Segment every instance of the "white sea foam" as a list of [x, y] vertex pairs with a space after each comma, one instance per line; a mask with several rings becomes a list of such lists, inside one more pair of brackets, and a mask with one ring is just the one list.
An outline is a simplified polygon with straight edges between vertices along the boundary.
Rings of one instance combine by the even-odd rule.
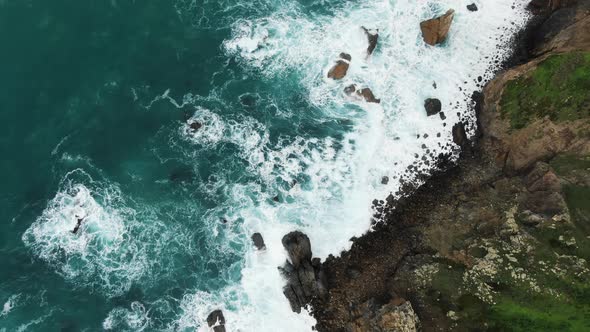
[[111, 310], [106, 318], [103, 322], [103, 327], [105, 330], [128, 331], [143, 331], [150, 327], [150, 319], [148, 315], [149, 313], [144, 306], [144, 305], [139, 302], [132, 302], [129, 309], [120, 307]]
[[[224, 47], [228, 54], [239, 56], [244, 66], [255, 69], [265, 77], [276, 78], [294, 72], [309, 93], [310, 101], [329, 117], [353, 119], [354, 129], [340, 140], [338, 149], [331, 138], [307, 140], [296, 136], [273, 146], [266, 140], [257, 141], [255, 149], [244, 149], [257, 156], [249, 159], [250, 165], [284, 200], [279, 204], [273, 203], [268, 192], [251, 185], [228, 185], [227, 189], [233, 203], [230, 214], [244, 220], [243, 233], [261, 232], [268, 247], [264, 252], [249, 251], [246, 255], [241, 283], [211, 294], [200, 292], [186, 294], [182, 304], [183, 312], [177, 326], [206, 329], [205, 319], [210, 310], [223, 308], [229, 331], [283, 331], [309, 331], [314, 320], [305, 312], [299, 315], [292, 313], [282, 291], [283, 282], [276, 267], [283, 264], [286, 258], [281, 242], [282, 235], [297, 228], [309, 235], [315, 255], [324, 258], [329, 254], [336, 254], [350, 246], [349, 238], [360, 235], [368, 229], [371, 215], [370, 203], [373, 198], [384, 198], [398, 189], [400, 177], [409, 175], [405, 170], [411, 165], [424, 172], [429, 171], [439, 153], [452, 153], [456, 157], [458, 149], [452, 142], [451, 127], [460, 120], [473, 124], [469, 95], [487, 80], [496, 63], [507, 55], [507, 44], [513, 32], [525, 23], [524, 5], [507, 0], [496, 0], [478, 4], [479, 12], [469, 12], [465, 7], [472, 1], [452, 0], [434, 2], [405, 0], [399, 1], [379, 0], [346, 6], [334, 16], [310, 16], [298, 11], [297, 5], [279, 6], [274, 14], [263, 18], [238, 20], [234, 26], [234, 37], [226, 41]], [[448, 8], [455, 8], [456, 14], [447, 42], [440, 46], [427, 46], [421, 39], [419, 21], [444, 13]], [[351, 53], [352, 60], [348, 75], [341, 81], [332, 81], [325, 76], [340, 52]], [[352, 100], [342, 92], [348, 84], [371, 88], [382, 103], [378, 105]], [[366, 57], [367, 40], [360, 26], [379, 29], [379, 44], [372, 57]], [[426, 117], [423, 102], [430, 97], [441, 99], [446, 120], [438, 116]], [[289, 182], [302, 173], [309, 179], [303, 188], [299, 185], [286, 189], [273, 182], [277, 177]], [[351, 103], [362, 107], [363, 112], [351, 111]], [[382, 175], [392, 179], [388, 185], [381, 184]], [[245, 144], [242, 138], [236, 144]]]
[[18, 304], [18, 302], [21, 296], [20, 292], [19, 294], [12, 294], [4, 304], [1, 312], [0, 313], [0, 317], [8, 315]]
[[[148, 258], [157, 257], [163, 246], [175, 241], [183, 241], [183, 233], [173, 234], [173, 227], [164, 227], [149, 209], [142, 208], [141, 215], [126, 201], [117, 185], [112, 183], [95, 181], [84, 170], [78, 169], [67, 174], [60, 185], [61, 189], [51, 201], [41, 215], [25, 232], [22, 238], [24, 242], [38, 258], [46, 262], [67, 280], [77, 286], [101, 290], [108, 297], [119, 295], [128, 290], [132, 284], [149, 274], [151, 266], [165, 264]], [[78, 219], [82, 219], [81, 226], [75, 235], [73, 232]]]

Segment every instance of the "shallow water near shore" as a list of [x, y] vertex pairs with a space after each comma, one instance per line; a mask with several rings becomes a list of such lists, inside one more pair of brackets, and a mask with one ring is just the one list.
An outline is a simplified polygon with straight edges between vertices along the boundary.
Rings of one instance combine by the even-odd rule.
[[[286, 259], [280, 240], [285, 233], [298, 229], [310, 236], [315, 256], [323, 258], [349, 248], [349, 239], [370, 229], [372, 199], [384, 199], [399, 189], [400, 179], [413, 180], [418, 173], [429, 171], [440, 153], [457, 154], [450, 130], [457, 121], [473, 122], [469, 96], [482, 85], [508, 52], [509, 37], [527, 20], [522, 5], [503, 0], [478, 3], [478, 12], [468, 12], [465, 1], [285, 1], [91, 1], [6, 1], [0, 2], [0, 41], [5, 45], [0, 55], [0, 116], [2, 148], [0, 206], [2, 268], [0, 272], [0, 331], [95, 330], [132, 331], [207, 331], [206, 317], [213, 309], [223, 308], [229, 331], [309, 331], [315, 320], [309, 314], [294, 314], [282, 293], [283, 282], [277, 269]], [[447, 42], [437, 47], [425, 46], [420, 35], [419, 21], [444, 13], [450, 7], [457, 11]], [[338, 82], [325, 77], [341, 51], [353, 56], [347, 77]], [[343, 88], [351, 84], [371, 88], [381, 104], [369, 104], [344, 95]], [[445, 118], [425, 115], [423, 101], [430, 96], [441, 99]], [[366, 57], [367, 40], [360, 26], [379, 30], [379, 43], [373, 55]], [[249, 240], [253, 232], [262, 232], [267, 249], [257, 253]], [[204, 124], [197, 132], [188, 127], [186, 119]], [[80, 217], [84, 222], [77, 234], [71, 233]]]

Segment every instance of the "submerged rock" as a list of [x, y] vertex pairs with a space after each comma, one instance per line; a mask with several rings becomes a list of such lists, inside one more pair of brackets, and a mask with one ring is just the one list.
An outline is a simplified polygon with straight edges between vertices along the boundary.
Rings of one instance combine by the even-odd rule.
[[266, 247], [264, 241], [264, 240], [261, 234], [257, 232], [252, 235], [251, 238], [255, 247], [259, 250], [263, 250], [267, 248]]
[[344, 88], [344, 92], [345, 94], [350, 96], [351, 95], [356, 91], [356, 86], [353, 84], [350, 85]]
[[194, 120], [194, 121], [189, 122], [189, 126], [191, 130], [191, 131], [195, 132], [199, 130], [203, 125], [198, 121]]
[[368, 39], [369, 44], [367, 48], [367, 55], [369, 56], [372, 54], [376, 47], [378, 42], [378, 38], [379, 36], [378, 31], [377, 29], [375, 33], [373, 33], [368, 29], [363, 26], [364, 27], [361, 27], [365, 33]]
[[439, 100], [435, 98], [429, 98], [424, 101], [424, 107], [428, 116], [431, 116], [436, 114], [440, 112], [442, 108], [442, 104], [441, 104], [440, 100]]
[[225, 326], [225, 319], [223, 314], [221, 310], [217, 309], [210, 313], [207, 318], [207, 322], [209, 327], [213, 327], [213, 331], [216, 332], [225, 332], [226, 330], [224, 324]]
[[282, 244], [287, 251], [290, 262], [286, 262], [283, 267], [278, 267], [282, 274], [286, 278], [287, 283], [284, 287], [283, 292], [289, 301], [292, 309], [295, 312], [300, 313], [302, 308], [310, 302], [315, 297], [324, 297], [326, 294], [326, 282], [324, 274], [321, 268], [321, 263], [319, 259], [312, 259], [311, 245], [308, 237], [303, 232], [295, 231], [284, 236], [282, 240]]
[[449, 9], [445, 14], [439, 17], [421, 22], [420, 26], [424, 40], [427, 44], [431, 45], [435, 45], [442, 42], [446, 39], [448, 33], [454, 16], [454, 9]]
[[335, 65], [330, 69], [327, 75], [329, 79], [330, 78], [337, 80], [341, 79], [346, 76], [349, 66], [349, 62], [351, 61], [351, 57], [349, 54], [345, 53], [341, 53], [340, 56], [341, 59], [337, 61]]
[[471, 3], [473, 4], [467, 5], [467, 9], [470, 11], [474, 12], [478, 10], [478, 8], [476, 4], [475, 3]]

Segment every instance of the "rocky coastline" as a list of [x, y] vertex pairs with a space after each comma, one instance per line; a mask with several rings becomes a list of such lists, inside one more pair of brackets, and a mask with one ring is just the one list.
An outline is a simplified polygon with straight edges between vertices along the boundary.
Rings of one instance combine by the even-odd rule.
[[470, 142], [461, 137], [462, 126], [457, 127], [456, 143], [462, 147], [461, 157], [455, 165], [446, 165], [422, 186], [398, 201], [379, 207], [382, 221], [377, 223], [372, 231], [353, 241], [351, 249], [336, 257], [331, 256], [321, 265], [316, 261], [309, 270], [310, 280], [321, 280], [322, 290], [309, 298], [318, 331], [485, 331], [590, 330], [590, 264], [590, 94], [590, 1], [549, 1], [535, 0], [529, 5], [535, 16], [528, 27], [515, 39], [513, 56], [498, 75], [473, 97], [478, 121], [478, 134]]

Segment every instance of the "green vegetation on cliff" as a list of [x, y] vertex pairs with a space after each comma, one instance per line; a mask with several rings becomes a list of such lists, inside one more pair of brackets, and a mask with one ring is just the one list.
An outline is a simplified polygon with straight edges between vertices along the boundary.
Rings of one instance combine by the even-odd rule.
[[547, 116], [555, 122], [580, 119], [590, 115], [590, 52], [575, 52], [550, 56], [539, 64], [530, 75], [518, 78], [509, 82], [504, 90], [500, 104], [502, 117], [509, 117], [511, 128], [516, 129], [522, 128], [535, 119]]

